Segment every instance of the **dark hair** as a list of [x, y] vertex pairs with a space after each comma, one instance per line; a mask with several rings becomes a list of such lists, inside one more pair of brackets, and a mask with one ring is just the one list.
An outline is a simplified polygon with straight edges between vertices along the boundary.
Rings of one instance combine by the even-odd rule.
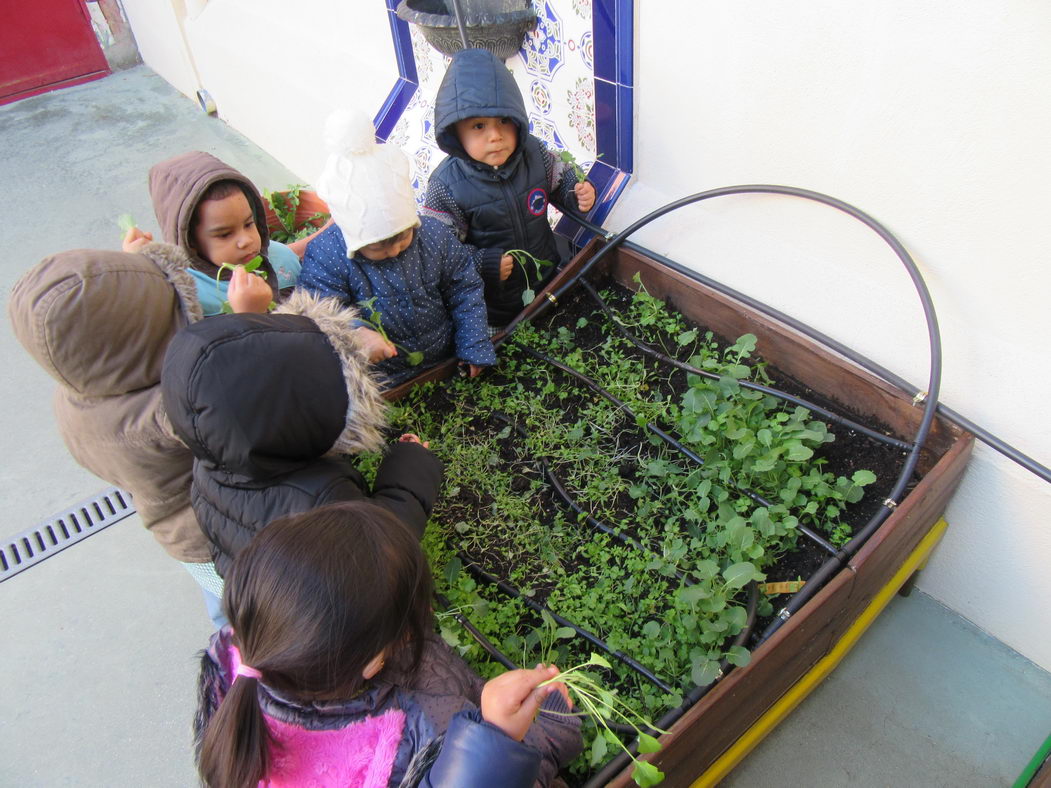
[[[352, 697], [364, 684], [363, 669], [386, 648], [414, 670], [420, 659], [424, 639], [432, 624], [430, 605], [432, 582], [429, 567], [416, 536], [389, 511], [364, 500], [327, 505], [306, 513], [282, 518], [270, 524], [237, 556], [225, 582], [224, 609], [234, 631], [233, 639], [244, 663], [260, 671], [265, 684], [285, 696], [306, 701]], [[257, 681], [239, 676], [234, 682], [204, 732], [198, 771], [206, 785], [224, 788], [253, 787], [268, 775], [270, 737], [257, 698]]]
[[[230, 179], [217, 180], [208, 186], [198, 199], [193, 208], [188, 228], [188, 235], [191, 240], [199, 223], [199, 206], [206, 201], [221, 200], [237, 193], [244, 194], [250, 206], [254, 206], [252, 196], [244, 184], [236, 180]], [[253, 215], [256, 209], [253, 207]]]

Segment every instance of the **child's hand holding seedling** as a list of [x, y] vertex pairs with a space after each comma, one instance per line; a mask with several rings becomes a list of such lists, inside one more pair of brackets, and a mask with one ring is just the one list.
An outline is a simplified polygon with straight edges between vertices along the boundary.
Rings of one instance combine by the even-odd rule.
[[595, 203], [596, 195], [595, 187], [590, 182], [578, 182], [574, 187], [574, 192], [576, 196], [579, 209], [585, 213], [591, 210]]
[[376, 363], [395, 356], [397, 352], [396, 346], [379, 333], [371, 328], [362, 327], [355, 330], [355, 334], [367, 354], [370, 363]]
[[501, 258], [499, 275], [500, 281], [504, 281], [508, 279], [513, 269], [514, 263], [514, 258], [509, 254], [504, 254]]
[[237, 265], [233, 269], [227, 292], [228, 302], [233, 312], [238, 313], [266, 313], [272, 305], [273, 294], [269, 285], [264, 279], [251, 273], [242, 265]]
[[569, 704], [569, 697], [565, 686], [558, 683], [549, 683], [560, 671], [552, 665], [528, 669], [511, 670], [496, 677], [484, 685], [481, 695], [481, 711], [483, 719], [498, 727], [516, 741], [521, 741], [531, 725], [544, 699], [552, 692], [561, 691]]
[[118, 224], [124, 233], [122, 241], [122, 251], [132, 253], [137, 253], [147, 244], [153, 241], [153, 237], [151, 233], [142, 231], [136, 226], [134, 220], [130, 214], [122, 214], [118, 219]]

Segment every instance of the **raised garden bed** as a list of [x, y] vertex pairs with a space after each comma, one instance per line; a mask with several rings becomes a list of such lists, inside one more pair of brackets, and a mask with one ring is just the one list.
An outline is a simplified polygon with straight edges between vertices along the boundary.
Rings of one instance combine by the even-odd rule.
[[[942, 421], [935, 421], [907, 493], [865, 545], [796, 613], [761, 643], [762, 634], [787, 595], [769, 596], [765, 582], [806, 580], [880, 507], [896, 478], [922, 413], [904, 394], [786, 328], [637, 253], [618, 249], [587, 275], [607, 299], [609, 312], [581, 285], [502, 345], [500, 367], [482, 378], [418, 385], [450, 376], [456, 365], [446, 364], [395, 390], [395, 428], [421, 433], [447, 464], [447, 486], [426, 542], [441, 593], [443, 634], [483, 673], [544, 660], [566, 667], [602, 650], [615, 668], [600, 676], [651, 720], [668, 719], [661, 751], [647, 757], [665, 772], [668, 785], [689, 785], [831, 648], [933, 526], [958, 482], [971, 450], [973, 437]], [[631, 766], [615, 761], [616, 743], [590, 729], [589, 748], [568, 779], [575, 784], [631, 784]], [[750, 381], [817, 402], [825, 415], [816, 416], [753, 387]], [[680, 366], [641, 351], [619, 334], [618, 323]], [[550, 286], [555, 289], [595, 252], [590, 246]], [[680, 369], [683, 362], [716, 374], [711, 382]], [[644, 296], [630, 295], [642, 283]]]

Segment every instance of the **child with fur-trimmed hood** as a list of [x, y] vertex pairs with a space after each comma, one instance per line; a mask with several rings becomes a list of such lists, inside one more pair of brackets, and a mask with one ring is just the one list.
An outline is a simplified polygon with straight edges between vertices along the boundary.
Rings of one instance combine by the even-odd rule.
[[406, 156], [393, 145], [376, 145], [373, 125], [362, 112], [337, 111], [326, 122], [326, 139], [331, 152], [318, 182], [318, 193], [329, 206], [335, 223], [308, 244], [299, 283], [301, 288], [360, 307], [372, 324], [381, 323], [390, 340], [386, 358], [376, 366], [386, 385], [397, 385], [430, 366], [453, 356], [463, 361], [472, 377], [497, 360], [489, 337], [481, 281], [465, 248], [444, 224], [430, 217], [418, 218]]
[[280, 516], [297, 514], [331, 502], [368, 498], [387, 508], [421, 535], [440, 488], [442, 465], [416, 435], [405, 435], [387, 449], [371, 489], [347, 454], [383, 448], [384, 404], [356, 326], [358, 313], [335, 300], [297, 290], [271, 314], [222, 315], [200, 322], [179, 333], [169, 346], [160, 380], [166, 408], [175, 431], [194, 452], [192, 502], [199, 523], [210, 541], [217, 571], [224, 576], [233, 559], [258, 531]]

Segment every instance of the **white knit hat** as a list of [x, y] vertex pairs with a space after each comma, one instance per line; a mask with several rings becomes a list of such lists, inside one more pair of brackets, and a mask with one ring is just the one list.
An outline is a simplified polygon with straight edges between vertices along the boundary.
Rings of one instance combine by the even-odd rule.
[[418, 223], [416, 202], [410, 180], [408, 158], [395, 145], [377, 144], [373, 124], [361, 110], [336, 110], [327, 118], [324, 136], [329, 155], [317, 183], [317, 193], [327, 204], [346, 241], [348, 257], [363, 246], [389, 238]]

